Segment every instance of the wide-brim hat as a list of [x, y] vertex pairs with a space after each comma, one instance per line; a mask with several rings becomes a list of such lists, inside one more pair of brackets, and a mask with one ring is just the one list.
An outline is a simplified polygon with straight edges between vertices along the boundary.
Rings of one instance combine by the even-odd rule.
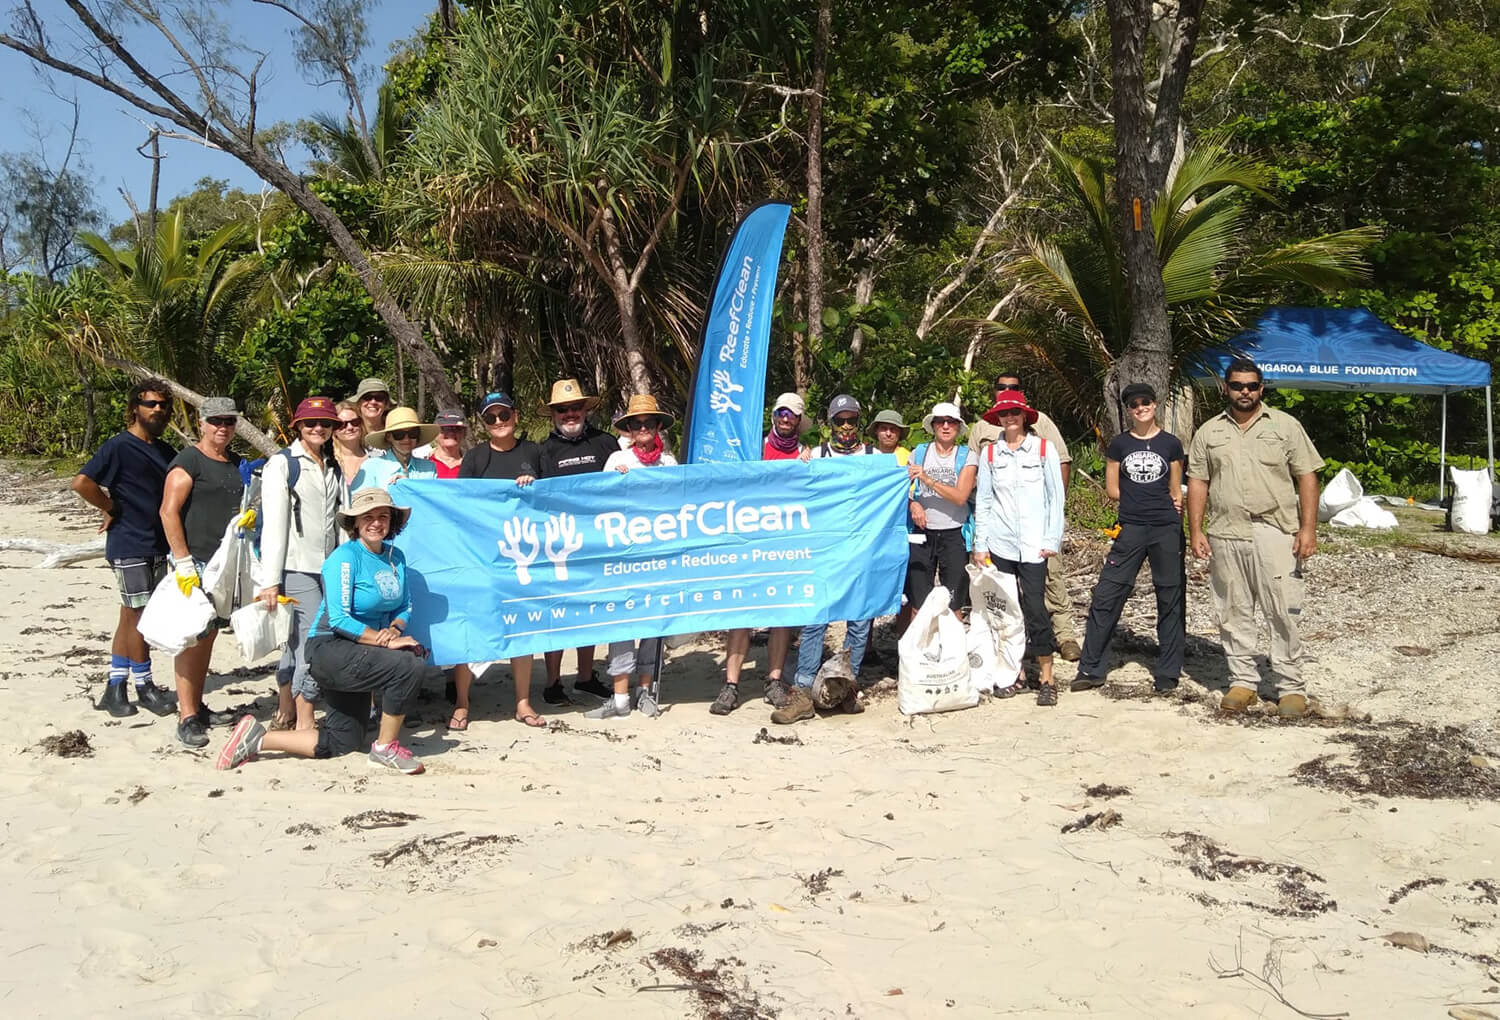
[[348, 399], [357, 403], [364, 394], [378, 392], [386, 394], [389, 401], [390, 389], [384, 380], [374, 377], [368, 377], [361, 380], [354, 392]]
[[1039, 416], [1039, 412], [1028, 405], [1024, 393], [1016, 390], [1000, 392], [996, 399], [996, 403], [982, 415], [983, 420], [993, 425], [999, 425], [999, 415], [1002, 411], [1018, 409], [1023, 410], [1027, 425], [1035, 424]]
[[232, 416], [238, 418], [243, 417], [232, 398], [221, 396], [210, 396], [204, 398], [198, 409], [200, 418], [206, 420], [211, 418]]
[[290, 427], [295, 428], [299, 422], [307, 420], [338, 420], [337, 408], [331, 398], [319, 396], [305, 398], [299, 402], [290, 423]]
[[415, 428], [419, 431], [418, 443], [431, 443], [439, 433], [438, 425], [420, 422], [414, 409], [407, 407], [396, 407], [389, 412], [384, 428], [368, 433], [365, 440], [367, 445], [380, 449], [388, 448], [387, 434], [393, 431], [399, 431]]
[[585, 402], [585, 413], [592, 412], [600, 403], [599, 397], [586, 394], [576, 378], [566, 378], [556, 381], [552, 386], [549, 398], [544, 405], [549, 414], [555, 405], [575, 402], [581, 400]]
[[383, 507], [391, 509], [393, 531], [403, 527], [411, 513], [411, 507], [395, 505], [387, 490], [381, 487], [369, 487], [358, 490], [351, 498], [349, 505], [338, 510], [337, 515], [341, 524], [347, 527], [361, 515], [371, 510]]
[[866, 430], [867, 433], [872, 433], [877, 425], [890, 425], [900, 429], [903, 439], [907, 434], [911, 427], [904, 422], [898, 412], [892, 409], [885, 409], [878, 412], [872, 420]]
[[655, 397], [649, 394], [638, 394], [631, 397], [625, 410], [613, 419], [614, 428], [619, 429], [621, 422], [634, 417], [649, 415], [657, 418], [660, 423], [659, 428], [669, 428], [675, 421], [675, 416], [661, 409]]
[[804, 434], [810, 431], [814, 427], [814, 423], [807, 415], [803, 398], [795, 392], [787, 392], [778, 396], [772, 407], [773, 427], [775, 412], [784, 408], [792, 411], [799, 416], [799, 432]]
[[951, 402], [939, 402], [933, 406], [932, 411], [923, 418], [922, 426], [929, 434], [933, 434], [933, 421], [937, 418], [951, 418], [960, 422], [957, 438], [962, 438], [967, 434], [968, 428], [957, 405]]

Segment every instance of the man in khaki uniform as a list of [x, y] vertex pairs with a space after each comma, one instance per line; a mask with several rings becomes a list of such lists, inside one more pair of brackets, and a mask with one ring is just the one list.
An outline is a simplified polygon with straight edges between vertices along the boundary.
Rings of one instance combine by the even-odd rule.
[[[1057, 653], [1067, 661], [1078, 661], [1081, 654], [1080, 638], [1072, 619], [1071, 604], [1066, 585], [1066, 572], [1061, 551], [1050, 560], [1046, 590], [1046, 606], [1057, 644]], [[1033, 430], [1057, 451], [1065, 493], [1070, 482], [1071, 456], [1068, 447], [1052, 419], [1039, 411]], [[995, 441], [1001, 433], [1000, 428], [980, 418], [969, 429], [969, 445], [977, 451]], [[1002, 392], [1022, 390], [1020, 378], [1012, 372], [1006, 371], [997, 376], [994, 385], [996, 400]]]
[[[1259, 366], [1247, 359], [1235, 359], [1226, 370], [1229, 408], [1199, 428], [1191, 443], [1188, 462], [1188, 514], [1191, 550], [1198, 558], [1209, 558], [1214, 602], [1232, 683], [1220, 706], [1223, 711], [1242, 712], [1257, 699], [1258, 673], [1254, 659], [1257, 629], [1254, 611], [1258, 605], [1271, 627], [1270, 658], [1277, 685], [1279, 714], [1294, 719], [1306, 712], [1305, 684], [1300, 674], [1300, 639], [1298, 621], [1303, 601], [1302, 563], [1316, 551], [1317, 472], [1324, 463], [1300, 424], [1288, 414], [1262, 405], [1263, 381]], [[1210, 516], [1207, 533], [1204, 527], [1205, 508]]]

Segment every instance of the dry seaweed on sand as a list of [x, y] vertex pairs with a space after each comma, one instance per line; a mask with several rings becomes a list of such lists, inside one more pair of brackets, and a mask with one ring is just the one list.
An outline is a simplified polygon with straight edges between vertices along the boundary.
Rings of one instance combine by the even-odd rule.
[[82, 730], [73, 730], [49, 736], [42, 739], [38, 745], [44, 753], [70, 758], [91, 756], [94, 750], [87, 735]]
[[352, 829], [369, 830], [385, 828], [403, 827], [421, 818], [417, 815], [405, 812], [375, 809], [345, 817], [341, 824]]
[[1331, 741], [1351, 746], [1352, 763], [1338, 760], [1338, 754], [1323, 755], [1297, 766], [1293, 774], [1299, 782], [1350, 794], [1386, 797], [1405, 796], [1426, 799], [1473, 799], [1500, 800], [1500, 772], [1485, 761], [1486, 754], [1454, 727], [1406, 726], [1369, 732], [1336, 734]]
[[1086, 789], [1085, 793], [1088, 797], [1100, 799], [1110, 799], [1130, 795], [1131, 791], [1128, 787], [1111, 785], [1106, 783], [1101, 783]]
[[771, 734], [766, 727], [762, 727], [753, 739], [752, 744], [770, 743], [786, 745], [802, 745], [800, 737], [795, 731], [783, 736], [776, 736]]
[[1427, 887], [1446, 884], [1446, 879], [1438, 877], [1429, 877], [1411, 881], [1402, 886], [1391, 894], [1388, 899], [1388, 903], [1394, 905], [1411, 893]]
[[844, 871], [830, 867], [800, 878], [810, 895], [815, 896], [827, 892], [829, 880], [835, 877], [843, 877]]
[[1106, 830], [1121, 823], [1122, 817], [1119, 812], [1111, 809], [1105, 811], [1087, 813], [1071, 822], [1064, 824], [1060, 830], [1063, 834], [1089, 829]]
[[556, 719], [547, 724], [546, 733], [565, 733], [590, 737], [601, 738], [609, 742], [616, 743], [636, 739], [634, 734], [622, 735], [608, 729], [577, 729], [569, 725], [565, 720]]
[[710, 966], [700, 967], [702, 952], [673, 947], [656, 950], [647, 960], [648, 964], [665, 970], [677, 977], [682, 984], [661, 984], [641, 986], [637, 991], [692, 991], [697, 997], [697, 1015], [704, 1020], [775, 1020], [779, 1013], [775, 1008], [762, 1004], [758, 995], [745, 984], [736, 986], [731, 968], [744, 966], [737, 958], [717, 959]]
[[594, 935], [568, 946], [568, 950], [573, 952], [582, 951], [594, 951], [617, 948], [622, 945], [628, 945], [636, 941], [636, 936], [630, 928], [622, 928], [615, 930], [608, 930]]
[[1209, 838], [1195, 832], [1167, 832], [1166, 836], [1179, 840], [1173, 847], [1190, 873], [1207, 881], [1232, 881], [1251, 876], [1265, 876], [1273, 881], [1272, 890], [1278, 900], [1273, 906], [1244, 899], [1240, 904], [1278, 916], [1287, 917], [1307, 917], [1336, 910], [1337, 902], [1325, 894], [1309, 887], [1309, 883], [1324, 883], [1322, 877], [1300, 866], [1238, 855], [1219, 845]]

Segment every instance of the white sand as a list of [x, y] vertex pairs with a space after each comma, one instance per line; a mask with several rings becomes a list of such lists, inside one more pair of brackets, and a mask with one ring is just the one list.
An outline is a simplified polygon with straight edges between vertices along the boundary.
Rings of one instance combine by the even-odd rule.
[[[530, 730], [510, 721], [510, 681], [480, 686], [471, 730], [447, 735], [440, 691], [431, 691], [409, 742], [429, 767], [416, 779], [371, 770], [360, 755], [326, 763], [271, 757], [226, 774], [212, 768], [225, 727], [202, 753], [177, 746], [172, 722], [143, 713], [118, 723], [93, 710], [117, 607], [110, 573], [99, 563], [41, 572], [35, 554], [0, 554], [0, 581], [12, 595], [0, 631], [0, 715], [11, 723], [0, 790], [4, 805], [0, 997], [6, 1016], [373, 1015], [552, 1017], [725, 1017], [1294, 1016], [1251, 980], [1217, 978], [1212, 961], [1269, 977], [1300, 1010], [1358, 1017], [1443, 1017], [1450, 1003], [1497, 1001], [1500, 971], [1466, 956], [1395, 948], [1378, 936], [1407, 929], [1456, 952], [1500, 956], [1500, 909], [1473, 880], [1500, 881], [1500, 806], [1493, 802], [1357, 799], [1293, 782], [1295, 765], [1338, 749], [1326, 727], [1216, 725], [1204, 705], [1068, 695], [1050, 712], [1019, 698], [944, 717], [902, 718], [887, 698], [865, 712], [772, 729], [801, 745], [752, 743], [768, 719], [757, 667], [744, 686], [755, 698], [726, 720], [708, 715], [721, 657], [711, 641], [677, 650], [665, 673], [665, 716], [604, 724], [548, 708], [570, 731]], [[1442, 610], [1448, 631], [1475, 630], [1432, 658], [1391, 657], [1389, 645], [1430, 640], [1431, 619], [1379, 619], [1378, 633], [1310, 641], [1333, 698], [1374, 698], [1379, 718], [1427, 698], [1434, 672], [1493, 675], [1499, 647], [1492, 594]], [[1277, 874], [1208, 881], [1191, 873], [1175, 846], [1196, 832], [1235, 853], [1302, 867], [1322, 877], [1306, 886], [1337, 906], [1309, 917], [1277, 916]], [[719, 960], [733, 1001], [701, 1014], [700, 993], [651, 957], [673, 946]], [[0, 535], [87, 540], [90, 516], [0, 506]], [[210, 678], [215, 708], [253, 701], [264, 719], [274, 702], [267, 663], [258, 676]], [[69, 760], [42, 753], [37, 741], [72, 728], [87, 732], [96, 754]], [[1445, 694], [1449, 723], [1493, 722], [1496, 705], [1466, 699]], [[419, 815], [405, 827], [357, 830], [340, 820], [374, 809]], [[1114, 829], [1061, 834], [1064, 823], [1108, 806], [1124, 817]], [[1222, 676], [1222, 662], [1200, 653], [1188, 660], [1191, 677]], [[381, 865], [374, 856], [415, 838], [437, 842]], [[1088, 785], [1125, 785], [1132, 793], [1106, 802], [1084, 796]], [[216, 671], [242, 666], [228, 637], [215, 654]], [[815, 896], [802, 880], [827, 867], [841, 871]], [[1447, 880], [1388, 903], [1400, 886], [1427, 877]], [[633, 935], [608, 949], [584, 943], [627, 927]], [[1146, 668], [1133, 658], [1115, 677], [1145, 683]], [[157, 656], [157, 680], [170, 681], [170, 660]], [[1493, 572], [1463, 565], [1464, 577], [1493, 579]]]

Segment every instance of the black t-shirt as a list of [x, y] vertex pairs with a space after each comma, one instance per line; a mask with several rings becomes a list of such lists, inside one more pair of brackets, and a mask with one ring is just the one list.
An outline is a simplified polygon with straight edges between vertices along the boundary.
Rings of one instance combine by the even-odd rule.
[[244, 484], [239, 469], [240, 457], [231, 451], [226, 451], [227, 462], [216, 461], [206, 456], [195, 446], [189, 446], [181, 451], [171, 463], [170, 468], [182, 468], [193, 480], [193, 487], [180, 512], [189, 552], [195, 559], [206, 562], [212, 558], [230, 521], [239, 511]]
[[537, 444], [528, 440], [519, 440], [511, 450], [503, 452], [497, 451], [487, 442], [468, 450], [464, 455], [458, 471], [458, 478], [479, 478], [513, 480], [524, 475], [540, 477], [541, 450]]
[[1173, 503], [1170, 485], [1170, 464], [1174, 461], [1186, 461], [1186, 456], [1180, 440], [1169, 432], [1161, 431], [1149, 439], [1142, 439], [1127, 431], [1116, 436], [1105, 451], [1107, 459], [1119, 463], [1120, 499], [1119, 522], [1143, 526], [1179, 524], [1180, 517]]
[[79, 472], [107, 490], [115, 505], [116, 515], [106, 537], [106, 558], [110, 560], [165, 556], [168, 550], [159, 515], [165, 478], [177, 450], [158, 440], [147, 442], [126, 430], [108, 439]]
[[541, 445], [541, 457], [542, 477], [556, 477], [601, 471], [610, 455], [620, 449], [619, 439], [589, 425], [578, 439], [570, 440], [562, 436], [554, 430]]

